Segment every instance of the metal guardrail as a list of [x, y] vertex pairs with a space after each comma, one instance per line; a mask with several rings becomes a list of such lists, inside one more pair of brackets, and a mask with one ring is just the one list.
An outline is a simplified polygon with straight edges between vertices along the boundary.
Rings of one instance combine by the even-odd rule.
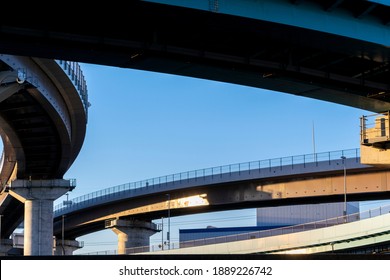
[[329, 163], [333, 160], [338, 160], [342, 157], [359, 159], [360, 153], [360, 148], [352, 149], [301, 155], [277, 158], [239, 163], [184, 172], [163, 176], [153, 178], [149, 179], [120, 185], [100, 190], [69, 200], [70, 202], [65, 205], [63, 204], [59, 204], [54, 207], [54, 212], [55, 214], [70, 207], [76, 207], [78, 204], [95, 199], [120, 192], [132, 190], [150, 189], [154, 189], [154, 186], [159, 186], [163, 184], [179, 182], [192, 179], [202, 179], [208, 176], [218, 176], [235, 172], [246, 172], [254, 170], [259, 170], [263, 168], [269, 168], [270, 170], [275, 167], [281, 170], [286, 167], [293, 168], [298, 165], [306, 166], [306, 164], [324, 162], [328, 161]]
[[366, 145], [370, 145], [377, 144], [389, 141], [390, 137], [390, 125], [389, 118], [390, 112], [379, 113], [370, 115], [362, 116], [360, 119], [361, 132], [360, 135], [361, 141], [360, 139], [361, 144]]
[[77, 62], [66, 61], [62, 60], [55, 60], [62, 68], [64, 71], [70, 78], [78, 92], [83, 104], [84, 108], [87, 118], [88, 120], [88, 109], [90, 106], [90, 104], [88, 100], [88, 93], [86, 81], [80, 66]]
[[[360, 213], [356, 213], [348, 215], [307, 223], [297, 225], [258, 231], [254, 231], [246, 233], [199, 239], [175, 243], [171, 243], [171, 250], [176, 249], [193, 247], [223, 243], [240, 241], [282, 235], [329, 227], [347, 223], [355, 222], [371, 218], [390, 213], [390, 205], [380, 207], [368, 210]], [[126, 248], [126, 254], [131, 254], [161, 251], [161, 245], [152, 245], [150, 246], [146, 246], [130, 248]], [[85, 255], [108, 255], [117, 254], [117, 250], [109, 250], [105, 251], [102, 251], [90, 253], [86, 253]]]

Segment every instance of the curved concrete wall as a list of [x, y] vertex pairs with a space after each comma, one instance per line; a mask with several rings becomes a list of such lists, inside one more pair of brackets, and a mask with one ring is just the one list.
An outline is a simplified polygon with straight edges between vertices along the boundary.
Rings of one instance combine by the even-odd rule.
[[[61, 176], [66, 172], [77, 156], [82, 146], [86, 132], [87, 114], [87, 110], [75, 84], [73, 82], [70, 75], [66, 73], [59, 63], [55, 60], [34, 58], [0, 54], [0, 59], [15, 71], [22, 70], [26, 75], [26, 83], [28, 87], [27, 91], [35, 98], [49, 115], [56, 127], [61, 143], [61, 158], [57, 175]], [[1, 127], [4, 146], [5, 158], [13, 162], [18, 162], [19, 174], [21, 174], [20, 170], [23, 170], [24, 162], [23, 149], [18, 136], [7, 123], [3, 119]], [[1, 176], [4, 178], [8, 176]]]
[[160, 251], [150, 252], [141, 254], [234, 254], [252, 254], [256, 253], [273, 254], [307, 254], [331, 252], [343, 249], [355, 248], [360, 246], [376, 244], [376, 243], [387, 242], [390, 240], [390, 214], [387, 214], [368, 219], [340, 225], [324, 228], [288, 234], [261, 238], [202, 246]]
[[17, 179], [34, 180], [61, 179], [77, 157], [83, 144], [86, 132], [88, 105], [89, 107], [86, 85], [84, 78], [78, 64], [41, 58], [16, 56], [0, 54], [0, 75], [5, 72], [13, 73], [24, 72], [25, 82], [16, 83], [16, 74], [5, 82], [1, 80], [3, 86], [12, 91], [2, 95], [0, 121], [0, 134], [3, 140], [4, 150], [2, 165], [0, 172], [1, 185], [0, 196], [0, 212], [3, 216], [0, 236], [9, 236], [23, 219], [23, 204], [14, 198], [7, 192], [10, 183]]

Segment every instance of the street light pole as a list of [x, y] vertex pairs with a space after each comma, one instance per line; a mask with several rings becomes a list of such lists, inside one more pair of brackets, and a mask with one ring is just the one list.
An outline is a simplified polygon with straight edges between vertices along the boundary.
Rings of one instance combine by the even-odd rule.
[[343, 156], [341, 158], [343, 161], [344, 180], [344, 207], [343, 214], [346, 220], [347, 210], [347, 206], [346, 189], [346, 164], [345, 160], [346, 162], [346, 158], [347, 157]]
[[65, 255], [64, 240], [65, 240], [64, 236], [65, 232], [65, 216], [67, 215], [62, 215], [62, 245], [61, 243], [62, 247], [62, 255]]
[[161, 232], [162, 230], [161, 238], [162, 236], [161, 245], [161, 249], [164, 250], [164, 220], [163, 222], [164, 218], [162, 216], [161, 221]]
[[168, 223], [167, 238], [168, 246], [168, 250], [170, 250], [170, 194], [166, 194], [166, 195], [168, 198]]

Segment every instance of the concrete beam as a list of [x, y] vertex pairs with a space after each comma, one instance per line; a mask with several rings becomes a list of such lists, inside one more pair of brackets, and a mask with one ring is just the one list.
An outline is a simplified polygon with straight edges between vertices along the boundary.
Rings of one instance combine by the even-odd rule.
[[[353, 16], [341, 9], [333, 9], [340, 5], [341, 1], [334, 1], [329, 7], [332, 11], [331, 13], [312, 1], [293, 0], [289, 1], [281, 0], [262, 0], [264, 1], [251, 0], [247, 1], [233, 0], [231, 1], [222, 1], [218, 6], [218, 13], [271, 22], [294, 26], [343, 36], [371, 42], [379, 44], [388, 45], [388, 39], [390, 34], [390, 30], [378, 21], [368, 19], [363, 21], [360, 17], [368, 13], [378, 5], [388, 6], [388, 4], [380, 3], [376, 1], [363, 10]], [[209, 0], [184, 1], [172, 0], [147, 0], [147, 2], [152, 2], [164, 4], [182, 6], [182, 7], [208, 11], [209, 9]]]
[[375, 166], [389, 166], [390, 168], [390, 144], [387, 144], [385, 148], [378, 148], [371, 146], [369, 146], [361, 145], [361, 162], [364, 164], [369, 164]]
[[[262, 184], [258, 186], [258, 189], [270, 194], [273, 199], [285, 199], [311, 197], [315, 200], [315, 197], [337, 195], [344, 195], [344, 177], [341, 173], [339, 176], [325, 176], [321, 178], [304, 178], [297, 180]], [[390, 172], [386, 171], [363, 174], [350, 174], [347, 169], [346, 178], [346, 192], [347, 196], [351, 195], [368, 193], [383, 192], [390, 192]]]
[[[341, 198], [344, 194], [344, 179], [343, 172], [341, 169], [338, 173], [324, 174], [320, 176], [312, 174], [302, 175], [299, 177], [290, 177], [268, 178], [255, 180], [248, 182], [240, 182], [229, 184], [224, 184], [196, 190], [182, 191], [179, 197], [172, 195], [169, 204], [165, 201], [157, 201], [156, 196], [133, 201], [130, 207], [128, 201], [122, 202], [118, 202], [108, 209], [103, 210], [99, 207], [99, 216], [89, 222], [97, 222], [103, 219], [108, 220], [117, 217], [130, 216], [134, 215], [159, 213], [166, 212], [169, 208], [174, 215], [179, 211], [186, 211], [189, 213], [198, 213], [197, 209], [201, 209], [213, 207], [217, 207], [222, 210], [236, 209], [241, 205], [245, 205], [246, 208], [251, 207], [259, 207], [275, 205], [282, 205], [288, 199], [290, 204], [294, 204], [294, 200], [300, 201], [305, 200], [314, 203], [318, 203], [322, 201], [341, 201]], [[377, 194], [375, 195], [385, 194], [390, 195], [390, 171], [386, 170], [382, 170], [374, 172], [360, 173], [353, 172], [352, 167], [347, 158], [346, 163], [346, 193], [349, 201], [354, 200], [359, 196]], [[69, 221], [70, 225], [75, 222]]]

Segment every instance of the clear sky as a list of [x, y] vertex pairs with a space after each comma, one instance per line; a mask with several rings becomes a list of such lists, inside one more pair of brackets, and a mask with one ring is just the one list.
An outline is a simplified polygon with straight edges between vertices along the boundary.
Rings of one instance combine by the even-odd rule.
[[[86, 138], [79, 156], [64, 177], [68, 179], [75, 178], [78, 186], [68, 195], [70, 199], [98, 190], [122, 184], [170, 174], [228, 164], [312, 153], [334, 151], [359, 148], [360, 116], [373, 113], [359, 109], [303, 97], [260, 89], [211, 81], [158, 73], [88, 64], [80, 64], [87, 82], [90, 104]], [[209, 225], [220, 227], [256, 225], [256, 213], [254, 209], [225, 212], [175, 218], [171, 218], [171, 230], [172, 242], [178, 241], [178, 228], [203, 228]], [[110, 229], [78, 238], [85, 243], [85, 247], [75, 253], [91, 252], [117, 249], [116, 236]], [[161, 242], [161, 232], [151, 237], [151, 243]], [[66, 198], [63, 197], [56, 201], [55, 206]]]

